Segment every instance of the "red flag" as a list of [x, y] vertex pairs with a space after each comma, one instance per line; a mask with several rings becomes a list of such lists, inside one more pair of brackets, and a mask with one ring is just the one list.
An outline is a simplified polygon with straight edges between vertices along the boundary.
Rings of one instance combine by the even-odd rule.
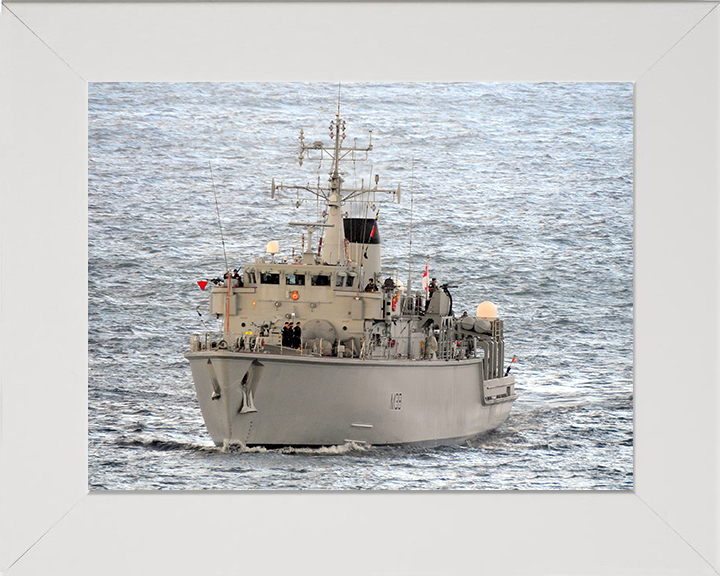
[[204, 290], [208, 283], [207, 281], [197, 281], [198, 285], [200, 286], [202, 290]]
[[429, 289], [429, 287], [428, 264], [426, 262], [426, 266], [425, 271], [422, 278], [422, 287], [425, 291]]
[[369, 237], [372, 238], [373, 238], [373, 237], [375, 233], [376, 228], [374, 225], [372, 229]]

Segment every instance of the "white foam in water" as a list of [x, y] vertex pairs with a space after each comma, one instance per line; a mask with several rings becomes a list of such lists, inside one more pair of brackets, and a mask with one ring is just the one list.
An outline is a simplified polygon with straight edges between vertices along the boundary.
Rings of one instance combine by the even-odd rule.
[[304, 447], [300, 447], [296, 448], [292, 447], [282, 448], [278, 450], [280, 452], [284, 454], [306, 454], [310, 455], [315, 454], [324, 455], [335, 455], [346, 454], [352, 452], [363, 452], [368, 450], [369, 446], [365, 444], [350, 441], [341, 445], [325, 446], [316, 448]]
[[269, 451], [263, 447], [248, 447], [245, 443], [241, 441], [231, 440], [225, 439], [222, 446], [219, 450], [224, 453], [261, 453]]
[[368, 451], [369, 446], [365, 444], [350, 441], [341, 445], [325, 446], [315, 448], [313, 447], [285, 447], [269, 449], [261, 446], [248, 447], [244, 442], [225, 440], [222, 447], [218, 449], [224, 453], [266, 453], [271, 452], [281, 454], [328, 455], [333, 455], [346, 454], [353, 451], [358, 452]]

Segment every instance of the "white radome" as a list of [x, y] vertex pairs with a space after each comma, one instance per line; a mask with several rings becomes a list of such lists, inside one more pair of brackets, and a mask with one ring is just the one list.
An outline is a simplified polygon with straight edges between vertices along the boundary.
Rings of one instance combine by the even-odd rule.
[[478, 305], [476, 313], [477, 317], [492, 321], [497, 320], [497, 309], [496, 305], [489, 301], [485, 301]]

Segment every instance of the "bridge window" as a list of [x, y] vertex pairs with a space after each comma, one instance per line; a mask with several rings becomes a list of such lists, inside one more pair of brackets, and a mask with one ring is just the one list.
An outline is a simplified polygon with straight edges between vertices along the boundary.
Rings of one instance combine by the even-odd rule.
[[285, 276], [287, 285], [305, 285], [305, 274], [286, 274]]
[[331, 286], [331, 275], [317, 274], [319, 275], [311, 275], [311, 286]]
[[348, 275], [346, 281], [346, 286], [348, 287], [352, 287], [354, 284], [355, 279], [355, 275], [351, 275]]
[[265, 272], [261, 274], [261, 284], [280, 284], [280, 273]]

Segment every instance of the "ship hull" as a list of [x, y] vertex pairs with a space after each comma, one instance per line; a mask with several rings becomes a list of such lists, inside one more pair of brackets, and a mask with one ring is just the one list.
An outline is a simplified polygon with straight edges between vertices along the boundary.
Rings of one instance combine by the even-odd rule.
[[[216, 445], [232, 442], [253, 446], [327, 446], [352, 442], [375, 445], [411, 444], [416, 445], [438, 445], [459, 443], [496, 428], [506, 420], [515, 397], [513, 376], [484, 381], [482, 359], [453, 361], [438, 360], [408, 361], [365, 360], [218, 351], [188, 353], [200, 407], [209, 433]], [[497, 396], [488, 398], [489, 390]]]

